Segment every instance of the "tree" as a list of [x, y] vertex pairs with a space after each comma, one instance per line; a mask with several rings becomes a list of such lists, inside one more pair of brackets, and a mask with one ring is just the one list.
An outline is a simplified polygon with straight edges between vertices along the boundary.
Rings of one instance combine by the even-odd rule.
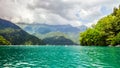
[[112, 15], [116, 15], [118, 10], [118, 8], [114, 7]]
[[95, 29], [93, 29], [89, 28], [88, 30], [80, 34], [81, 38], [80, 36], [80, 43], [83, 45], [104, 45], [102, 46], [106, 45], [105, 39], [104, 38], [105, 36], [104, 32], [101, 32]]
[[1, 36], [0, 37], [0, 45], [10, 45], [11, 43]]
[[87, 29], [85, 32], [81, 33], [80, 43], [83, 45], [107, 45], [105, 46], [110, 45], [119, 45], [120, 43], [119, 44], [120, 40], [120, 33], [119, 35], [120, 31], [120, 8], [114, 8], [114, 9], [113, 13], [105, 17], [104, 17], [98, 21], [96, 25], [95, 25], [91, 28]]
[[111, 46], [112, 45], [120, 45], [120, 31], [112, 40]]

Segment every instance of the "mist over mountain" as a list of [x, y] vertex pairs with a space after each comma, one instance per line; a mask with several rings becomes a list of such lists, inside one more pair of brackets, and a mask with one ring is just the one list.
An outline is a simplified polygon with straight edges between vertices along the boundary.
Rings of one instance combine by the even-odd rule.
[[[33, 35], [34, 35], [39, 38], [45, 40], [49, 38], [53, 38], [54, 39], [56, 37], [61, 37], [61, 36], [68, 39], [73, 41], [74, 43], [79, 44], [79, 37], [78, 39], [80, 32], [81, 32], [85, 31], [87, 28], [87, 26], [83, 25], [82, 25], [78, 27], [74, 27], [70, 25], [56, 25], [42, 24], [22, 24], [24, 23], [20, 24], [22, 23], [16, 25], [20, 26], [23, 30], [24, 30]], [[60, 40], [58, 39], [60, 38], [56, 39], [56, 40]]]
[[41, 24], [24, 24], [18, 23], [20, 24], [16, 24], [18, 25], [26, 31], [33, 34], [33, 33], [37, 33], [44, 34], [51, 32], [62, 32], [66, 34], [71, 33], [78, 33], [83, 31], [87, 29], [87, 26], [83, 25], [82, 25], [78, 27], [74, 27], [70, 25], [55, 25]]

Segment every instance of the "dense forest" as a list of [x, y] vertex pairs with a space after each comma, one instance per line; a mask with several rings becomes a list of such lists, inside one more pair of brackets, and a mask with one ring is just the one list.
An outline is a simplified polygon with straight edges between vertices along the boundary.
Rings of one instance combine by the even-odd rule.
[[18, 26], [9, 21], [2, 19], [0, 19], [0, 45], [11, 45], [9, 44], [14, 45], [42, 45], [45, 43], [43, 41], [36, 37], [29, 34], [23, 30]]
[[3, 45], [10, 45], [11, 43], [4, 38], [5, 37], [0, 36], [0, 44]]
[[78, 43], [75, 42], [73, 41], [75, 40], [70, 40], [74, 38], [69, 38], [71, 37], [66, 34], [61, 32], [50, 32], [43, 35], [44, 34], [37, 34], [39, 33], [34, 34], [35, 36], [41, 39], [48, 45], [76, 45]]
[[119, 8], [114, 8], [113, 13], [112, 13], [109, 15], [105, 17], [104, 17], [97, 22], [97, 24], [91, 26], [93, 27], [89, 28], [84, 32], [80, 33], [80, 41], [81, 45], [86, 46], [84, 45], [92, 46], [90, 45], [102, 46], [106, 46], [110, 45], [113, 46], [120, 45], [120, 5]]

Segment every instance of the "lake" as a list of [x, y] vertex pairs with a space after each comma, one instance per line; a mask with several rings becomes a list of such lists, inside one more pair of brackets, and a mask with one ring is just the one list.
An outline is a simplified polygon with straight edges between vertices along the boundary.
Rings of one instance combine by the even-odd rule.
[[0, 46], [0, 67], [31, 67], [48, 68], [119, 68], [120, 66], [120, 48], [118, 47], [98, 47], [90, 46], [92, 47], [84, 46]]

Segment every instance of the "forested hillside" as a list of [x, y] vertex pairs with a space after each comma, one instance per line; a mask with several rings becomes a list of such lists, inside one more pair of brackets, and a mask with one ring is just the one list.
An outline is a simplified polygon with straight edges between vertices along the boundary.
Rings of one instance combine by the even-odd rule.
[[44, 44], [41, 40], [36, 37], [29, 34], [16, 25], [6, 20], [0, 19], [0, 45], [6, 44], [7, 46], [8, 44], [15, 45], [37, 45], [38, 44], [39, 45]]
[[104, 17], [98, 21], [96, 25], [94, 25], [90, 28], [88, 28], [84, 33], [83, 31], [80, 35], [80, 41], [81, 45], [94, 45], [99, 46], [97, 45], [102, 46], [106, 46], [110, 45], [115, 46], [116, 45], [120, 45], [120, 5], [119, 8], [114, 8], [113, 14], [112, 12], [110, 15], [109, 15], [105, 17]]
[[[33, 35], [34, 35], [39, 38], [46, 42], [45, 39], [47, 40], [47, 39], [51, 38], [51, 39], [57, 37], [61, 37], [61, 36], [65, 37], [63, 38], [67, 40], [64, 41], [72, 40], [70, 41], [72, 42], [69, 41], [69, 43], [72, 43], [74, 42], [74, 44], [79, 44], [79, 37], [78, 39], [79, 35], [79, 32], [82, 32], [86, 30], [87, 28], [87, 26], [83, 25], [76, 27], [74, 27], [70, 25], [56, 25], [42, 24], [38, 24], [36, 23], [32, 24], [18, 23], [17, 25], [19, 26], [24, 30]], [[60, 41], [62, 39], [58, 38], [56, 39], [57, 43], [59, 40], [59, 44], [63, 44], [64, 43], [64, 45], [69, 44], [64, 42], [63, 43]], [[50, 39], [48, 43], [47, 41], [47, 43], [48, 45], [50, 41], [51, 41]], [[54, 43], [56, 43], [55, 41]]]

